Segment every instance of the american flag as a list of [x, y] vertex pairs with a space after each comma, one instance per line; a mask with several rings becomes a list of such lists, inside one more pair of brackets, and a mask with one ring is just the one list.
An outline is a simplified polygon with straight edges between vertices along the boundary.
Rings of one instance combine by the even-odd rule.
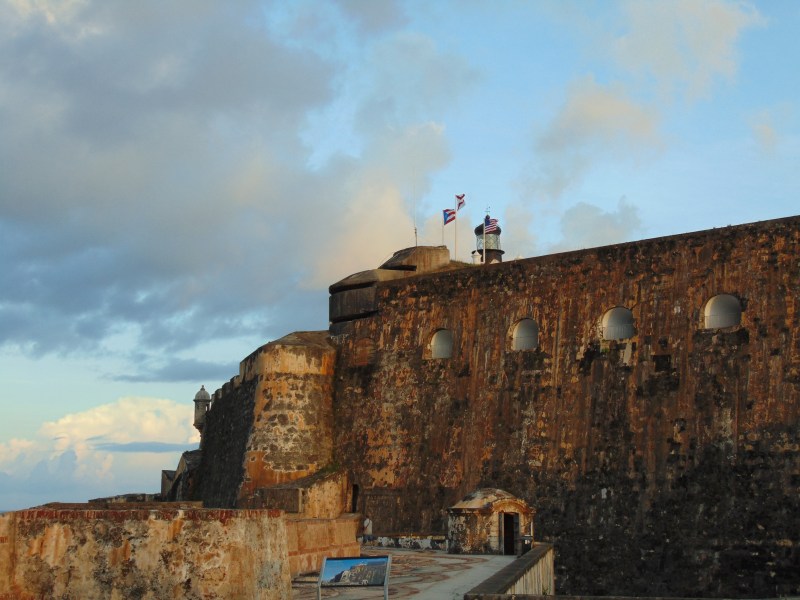
[[499, 227], [497, 219], [493, 219], [486, 215], [484, 222], [484, 233], [489, 233], [497, 231]]
[[456, 211], [460, 210], [461, 208], [465, 206], [465, 194], [461, 193], [463, 194], [457, 194], [455, 195], [456, 203]]
[[456, 219], [456, 210], [452, 209], [443, 209], [443, 215], [444, 225], [448, 224]]

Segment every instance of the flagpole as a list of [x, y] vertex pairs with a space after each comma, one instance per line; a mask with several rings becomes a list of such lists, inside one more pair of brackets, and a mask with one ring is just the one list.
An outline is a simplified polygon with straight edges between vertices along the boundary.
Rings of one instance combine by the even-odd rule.
[[415, 247], [418, 246], [417, 229], [417, 223], [416, 202], [416, 195], [414, 195], [414, 229], [415, 243]]
[[458, 260], [457, 247], [457, 227], [458, 229], [457, 215], [458, 211], [464, 206], [465, 202], [465, 194], [463, 193], [461, 194], [455, 194], [455, 207], [453, 210], [454, 219], [456, 222], [454, 237], [454, 260]]
[[456, 202], [455, 213], [456, 217], [455, 218], [455, 224], [454, 245], [454, 260], [457, 260], [457, 234], [458, 224], [457, 217], [458, 207]]
[[486, 211], [487, 215], [484, 219], [483, 228], [483, 246], [482, 263], [486, 265], [486, 256], [487, 252], [486, 245], [486, 225], [488, 221], [489, 213], [489, 208], [488, 206]]

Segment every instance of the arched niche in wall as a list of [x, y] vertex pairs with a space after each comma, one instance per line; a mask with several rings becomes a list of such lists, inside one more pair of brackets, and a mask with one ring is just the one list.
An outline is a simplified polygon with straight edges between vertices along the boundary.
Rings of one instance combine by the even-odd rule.
[[440, 329], [435, 332], [431, 338], [429, 347], [430, 353], [429, 355], [431, 359], [446, 359], [452, 357], [453, 343], [453, 336], [451, 331], [447, 329]]
[[536, 321], [530, 318], [523, 318], [512, 325], [510, 334], [511, 350], [517, 351], [524, 350], [531, 350], [538, 347], [538, 337], [539, 329]]
[[604, 315], [602, 321], [602, 336], [604, 340], [620, 340], [630, 338], [635, 335], [634, 321], [632, 311], [624, 307], [616, 307], [607, 311]]
[[741, 323], [741, 316], [742, 310], [740, 300], [733, 295], [725, 294], [720, 294], [709, 299], [706, 303], [704, 309], [704, 328], [709, 329], [715, 329], [736, 326]]

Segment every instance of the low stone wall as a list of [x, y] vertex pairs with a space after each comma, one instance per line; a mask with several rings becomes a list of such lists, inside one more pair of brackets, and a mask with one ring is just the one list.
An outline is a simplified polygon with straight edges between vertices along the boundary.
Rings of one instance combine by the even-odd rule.
[[445, 536], [441, 535], [410, 535], [379, 536], [369, 542], [361, 542], [365, 546], [381, 547], [390, 548], [399, 548], [419, 550], [447, 550], [447, 541]]
[[319, 571], [324, 557], [360, 556], [360, 546], [356, 538], [360, 524], [360, 516], [355, 514], [348, 514], [335, 519], [299, 519], [287, 518], [286, 525], [289, 570], [292, 577], [302, 573]]
[[253, 494], [238, 502], [239, 508], [276, 508], [292, 514], [292, 518], [319, 519], [334, 519], [346, 512], [348, 501], [348, 480], [345, 473], [325, 470], [300, 479], [256, 490]]
[[285, 521], [280, 511], [258, 510], [185, 509], [161, 505], [157, 507], [111, 510], [72, 506], [68, 507], [50, 507], [20, 511], [0, 516], [0, 599], [24, 600], [37, 598], [215, 599], [234, 598], [268, 600], [291, 599], [291, 583], [288, 565]]

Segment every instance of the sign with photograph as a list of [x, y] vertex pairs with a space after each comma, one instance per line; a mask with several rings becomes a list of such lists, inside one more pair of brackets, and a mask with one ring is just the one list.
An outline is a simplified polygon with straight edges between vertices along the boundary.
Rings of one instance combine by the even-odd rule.
[[388, 583], [391, 560], [391, 556], [383, 556], [365, 557], [358, 557], [324, 558], [317, 587], [317, 599], [321, 598], [321, 588], [339, 586], [384, 586], [384, 598], [388, 599]]

